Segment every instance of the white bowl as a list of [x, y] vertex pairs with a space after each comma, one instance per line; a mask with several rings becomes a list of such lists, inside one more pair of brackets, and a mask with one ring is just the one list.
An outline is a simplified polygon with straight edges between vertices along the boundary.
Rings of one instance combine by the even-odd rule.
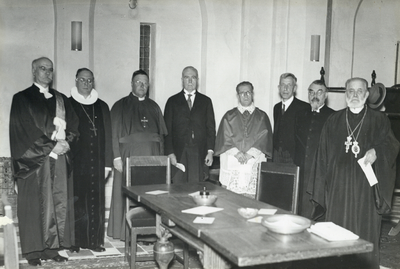
[[207, 206], [211, 205], [215, 203], [217, 199], [217, 197], [218, 196], [209, 194], [210, 195], [193, 195], [192, 197], [194, 201], [197, 205], [203, 206]]
[[258, 209], [252, 208], [238, 208], [238, 212], [242, 217], [246, 218], [250, 218], [255, 217], [258, 213]]
[[276, 215], [270, 216], [262, 218], [262, 225], [266, 227], [273, 232], [283, 234], [290, 234], [299, 233], [305, 230], [311, 225], [311, 221], [308, 219], [297, 215], [285, 214], [278, 214]]

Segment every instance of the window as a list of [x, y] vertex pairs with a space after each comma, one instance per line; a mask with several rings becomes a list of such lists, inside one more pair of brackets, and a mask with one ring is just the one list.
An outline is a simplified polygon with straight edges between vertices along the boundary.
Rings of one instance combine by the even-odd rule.
[[154, 72], [155, 68], [155, 24], [149, 23], [140, 23], [140, 41], [139, 64], [139, 68], [145, 71], [149, 76], [150, 87], [148, 91], [147, 96], [153, 99], [155, 98], [155, 94], [153, 90], [155, 78]]

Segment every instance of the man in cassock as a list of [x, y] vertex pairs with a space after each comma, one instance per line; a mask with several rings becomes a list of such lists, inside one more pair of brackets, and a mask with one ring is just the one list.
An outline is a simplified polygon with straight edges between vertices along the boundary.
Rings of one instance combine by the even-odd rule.
[[[197, 182], [206, 180], [209, 176], [209, 167], [213, 162], [213, 157], [215, 141], [215, 122], [213, 106], [210, 98], [203, 94], [197, 91], [198, 85], [198, 70], [191, 66], [186, 66], [182, 72], [182, 91], [170, 97], [165, 105], [164, 116], [168, 131], [165, 142], [165, 152], [170, 159], [173, 166], [172, 175], [172, 180], [174, 183], [181, 182]], [[182, 163], [185, 167], [185, 172], [175, 169], [176, 163]]]
[[105, 102], [98, 98], [98, 93], [94, 88], [94, 77], [92, 71], [86, 68], [82, 68], [77, 70], [75, 82], [76, 86], [71, 89], [71, 94], [70, 101], [79, 119], [79, 129], [80, 137], [71, 146], [73, 158], [73, 163], [75, 226], [75, 245], [69, 250], [79, 252], [79, 248], [86, 248], [96, 252], [105, 251], [104, 245], [105, 227], [105, 194], [106, 174], [111, 173], [112, 162], [111, 129], [111, 123], [109, 107]]
[[307, 188], [310, 176], [310, 173], [315, 156], [319, 143], [320, 135], [325, 122], [327, 119], [334, 111], [325, 104], [326, 99], [328, 95], [328, 90], [323, 81], [319, 80], [314, 80], [308, 88], [308, 97], [311, 108], [299, 112], [295, 121], [295, 148], [294, 163], [300, 167], [298, 207], [298, 214], [305, 217], [310, 218], [314, 206], [310, 200], [310, 196], [307, 192]]
[[294, 163], [295, 145], [294, 129], [296, 116], [300, 111], [311, 108], [309, 104], [296, 98], [295, 95], [297, 88], [297, 79], [293, 73], [285, 73], [280, 76], [279, 86], [278, 86], [279, 94], [282, 100], [274, 106], [273, 112], [274, 122], [273, 145], [274, 150], [273, 153], [273, 162], [284, 163]]
[[74, 216], [72, 196], [73, 191], [69, 151], [71, 142], [79, 135], [78, 128], [79, 121], [67, 97], [50, 87], [53, 79], [53, 64], [50, 59], [43, 57], [32, 61], [32, 71], [35, 83], [30, 87], [14, 95], [11, 108], [10, 119], [10, 145], [14, 176], [17, 182], [18, 192], [17, 202], [18, 206], [17, 214], [19, 222], [19, 232], [22, 255], [27, 259], [29, 264], [34, 266], [41, 265], [41, 260], [51, 259], [57, 262], [62, 262], [68, 259], [58, 254], [58, 250], [71, 247], [74, 243]]
[[113, 188], [110, 212], [110, 216], [106, 233], [116, 239], [125, 239], [125, 201], [121, 189], [125, 184], [124, 170], [126, 158], [130, 156], [152, 156], [163, 155], [163, 143], [167, 130], [161, 110], [157, 103], [147, 97], [147, 93], [149, 86], [149, 78], [146, 72], [140, 70], [133, 72], [131, 83], [132, 91], [128, 96], [123, 98], [115, 103], [111, 110], [112, 130], [112, 142], [114, 161], [114, 175]]
[[[313, 217], [317, 219], [321, 217], [326, 221], [330, 221], [347, 229], [358, 235], [363, 239], [373, 243], [375, 248], [371, 253], [355, 255], [356, 263], [360, 268], [379, 268], [379, 243], [382, 215], [390, 210], [394, 185], [396, 167], [395, 161], [399, 148], [399, 143], [393, 135], [388, 117], [381, 112], [372, 109], [364, 104], [369, 94], [367, 80], [360, 78], [352, 78], [345, 83], [347, 107], [331, 115], [323, 127], [317, 153], [313, 179], [310, 183], [308, 190], [316, 206]], [[370, 183], [358, 162], [371, 165], [376, 175], [378, 184]]]
[[269, 118], [266, 113], [255, 106], [253, 100], [254, 90], [253, 86], [250, 82], [244, 81], [237, 85], [236, 90], [239, 102], [238, 106], [228, 111], [223, 117], [219, 126], [216, 141], [215, 154], [220, 156], [220, 175], [219, 180], [222, 185], [232, 191], [250, 197], [254, 198], [256, 193], [257, 181], [257, 170], [258, 164], [272, 157], [272, 130]]

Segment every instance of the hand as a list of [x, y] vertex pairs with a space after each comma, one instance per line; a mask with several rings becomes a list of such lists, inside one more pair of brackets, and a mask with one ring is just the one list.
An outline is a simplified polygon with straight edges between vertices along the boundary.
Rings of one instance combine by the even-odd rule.
[[213, 154], [212, 152], [208, 152], [205, 158], [205, 163], [207, 166], [211, 166], [213, 162]]
[[373, 148], [369, 150], [368, 150], [365, 155], [364, 165], [365, 164], [366, 166], [369, 162], [372, 165], [375, 161], [377, 159], [376, 152], [374, 148]]
[[177, 162], [177, 159], [174, 153], [170, 154], [168, 156], [170, 159], [171, 164], [175, 166], [176, 166]]
[[52, 151], [53, 152], [58, 155], [62, 155], [69, 151], [70, 148], [68, 142], [67, 142], [64, 140], [58, 140], [56, 144]]
[[239, 152], [235, 155], [233, 156], [238, 160], [240, 164], [245, 164], [246, 161], [247, 163], [247, 160], [245, 156], [242, 152]]
[[245, 163], [247, 163], [252, 157], [253, 159], [253, 156], [247, 153], [244, 153], [244, 155], [246, 159], [245, 158]]
[[113, 164], [115, 169], [121, 173], [123, 172], [123, 163], [121, 158], [117, 158], [119, 159], [114, 159]]

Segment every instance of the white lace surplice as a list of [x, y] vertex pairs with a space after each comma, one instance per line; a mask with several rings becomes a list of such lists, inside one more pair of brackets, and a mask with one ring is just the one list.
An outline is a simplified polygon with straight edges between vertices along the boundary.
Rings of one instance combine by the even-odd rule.
[[236, 193], [243, 194], [254, 198], [256, 193], [258, 170], [257, 172], [258, 163], [266, 160], [265, 155], [260, 151], [258, 149], [252, 148], [247, 152], [254, 157], [249, 160], [246, 164], [240, 164], [238, 160], [233, 156], [238, 152], [238, 148], [234, 148], [227, 151], [220, 155], [220, 165], [221, 163], [219, 180], [227, 189], [232, 191]]

